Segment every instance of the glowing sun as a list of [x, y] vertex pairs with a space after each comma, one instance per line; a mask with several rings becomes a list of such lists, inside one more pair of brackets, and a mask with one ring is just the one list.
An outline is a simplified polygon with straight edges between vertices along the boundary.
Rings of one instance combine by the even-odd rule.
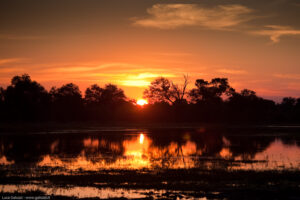
[[149, 104], [148, 103], [147, 101], [143, 99], [140, 99], [137, 101], [137, 105], [144, 106], [145, 104]]

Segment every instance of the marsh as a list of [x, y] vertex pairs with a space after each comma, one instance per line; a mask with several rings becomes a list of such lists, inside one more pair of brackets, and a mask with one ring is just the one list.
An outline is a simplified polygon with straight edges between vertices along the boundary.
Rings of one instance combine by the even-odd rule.
[[107, 199], [111, 198], [142, 199], [174, 199], [178, 198], [191, 199], [195, 198], [206, 199], [258, 199], [273, 198], [296, 199], [300, 197], [299, 187], [300, 183], [300, 127], [294, 126], [251, 126], [246, 127], [225, 127], [215, 128], [211, 127], [151, 128], [106, 128], [92, 127], [81, 129], [73, 129], [45, 131], [35, 131], [26, 134], [19, 132], [0, 134], [0, 145], [1, 181], [0, 190], [3, 195], [49, 195], [54, 198], [72, 199], [76, 198]]

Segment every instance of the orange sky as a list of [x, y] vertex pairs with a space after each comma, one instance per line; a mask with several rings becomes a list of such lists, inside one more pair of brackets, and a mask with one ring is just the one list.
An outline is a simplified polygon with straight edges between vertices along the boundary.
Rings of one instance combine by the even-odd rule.
[[296, 0], [269, 0], [265, 1], [253, 0], [205, 0], [201, 1], [181, 0], [174, 1], [166, 0], [157, 1], [151, 0], [31, 0], [26, 1], [16, 0], [5, 0], [0, 2], [0, 85], [5, 87], [13, 76], [27, 72], [33, 79], [38, 81], [48, 89], [52, 86], [60, 86], [65, 83], [72, 82], [79, 85], [83, 92], [88, 85], [95, 83], [102, 85], [109, 83], [114, 83], [122, 87], [129, 98], [141, 98], [143, 91], [154, 78], [160, 76], [165, 76], [179, 83], [184, 73], [190, 76], [190, 88], [196, 78], [210, 79], [216, 77], [228, 77], [231, 85], [238, 90], [245, 88], [257, 91], [258, 95], [275, 99], [282, 96], [300, 96], [300, 68], [299, 63], [300, 41], [300, 3]]

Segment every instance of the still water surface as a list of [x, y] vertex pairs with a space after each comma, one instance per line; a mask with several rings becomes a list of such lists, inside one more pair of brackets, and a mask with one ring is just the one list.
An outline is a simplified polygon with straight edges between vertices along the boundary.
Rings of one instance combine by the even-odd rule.
[[280, 169], [299, 169], [300, 165], [300, 136], [293, 134], [270, 134], [258, 133], [250, 135], [248, 134], [222, 134], [210, 132], [208, 133], [203, 130], [184, 130], [131, 131], [120, 131], [112, 132], [108, 131], [84, 132], [68, 134], [42, 134], [20, 135], [4, 135], [0, 136], [0, 164], [12, 167], [41, 167], [45, 166], [50, 167], [57, 167], [68, 170], [93, 170], [95, 171], [103, 169], [141, 169], [145, 168], [149, 169], [166, 168], [174, 169], [181, 168], [195, 168], [199, 167], [204, 168], [226, 167], [229, 169], [252, 169], [257, 170]]
[[[40, 177], [51, 174], [62, 175], [78, 174], [86, 172], [95, 173], [104, 170], [114, 171], [125, 170], [143, 170], [154, 171], [161, 170], [188, 169], [214, 170], [218, 169], [227, 170], [253, 170], [257, 171], [274, 170], [300, 170], [300, 135], [297, 130], [287, 127], [283, 129], [271, 127], [262, 129], [237, 129], [224, 131], [220, 130], [192, 129], [120, 130], [111, 131], [105, 130], [90, 130], [82, 131], [42, 133], [26, 134], [4, 134], [0, 136], [0, 168], [5, 171], [7, 177], [11, 176], [28, 177]], [[109, 194], [124, 197], [131, 197], [140, 198], [140, 195], [151, 190], [128, 190], [121, 189], [97, 188], [73, 186], [68, 188], [61, 188], [37, 185], [33, 182], [26, 184], [20, 182], [19, 184], [0, 184], [0, 192], [23, 192], [29, 189], [43, 191], [47, 194], [59, 193], [59, 195], [72, 196], [78, 191], [78, 196], [86, 194], [95, 194], [91, 197]], [[156, 193], [162, 192], [156, 189]]]

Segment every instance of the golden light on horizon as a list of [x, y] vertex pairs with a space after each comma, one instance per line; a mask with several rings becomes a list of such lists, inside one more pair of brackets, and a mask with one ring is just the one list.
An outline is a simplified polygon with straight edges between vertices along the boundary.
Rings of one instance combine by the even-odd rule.
[[137, 101], [137, 105], [142, 106], [146, 105], [147, 103], [148, 105], [148, 101], [144, 99], [140, 99]]
[[[143, 91], [157, 78], [163, 76], [177, 84], [181, 83], [183, 74], [189, 74], [191, 88], [197, 78], [207, 80], [218, 77], [228, 78], [230, 84], [238, 91], [247, 88], [256, 91], [258, 95], [277, 100], [284, 96], [300, 96], [300, 70], [299, 65], [300, 37], [300, 20], [294, 20], [300, 17], [300, 6], [289, 3], [297, 0], [278, 1], [275, 5], [273, 1], [266, 2], [261, 7], [262, 1], [247, 1], [237, 0], [228, 2], [218, 1], [193, 1], [187, 4], [182, 1], [167, 1], [163, 3], [155, 1], [135, 1], [134, 8], [126, 1], [118, 1], [121, 6], [114, 6], [109, 0], [97, 1], [87, 4], [82, 0], [70, 1], [68, 12], [62, 12], [56, 8], [56, 1], [44, 0], [52, 6], [46, 7], [42, 4], [36, 4], [32, 1], [16, 8], [13, 2], [5, 1], [0, 7], [0, 12], [4, 17], [1, 22], [0, 75], [0, 86], [6, 88], [10, 83], [13, 76], [26, 73], [48, 90], [70, 82], [78, 85], [83, 92], [92, 84], [104, 85], [110, 83], [121, 86], [127, 96], [132, 99], [141, 98]], [[267, 17], [260, 17], [260, 13], [264, 13]], [[39, 20], [42, 16], [43, 23]]]

